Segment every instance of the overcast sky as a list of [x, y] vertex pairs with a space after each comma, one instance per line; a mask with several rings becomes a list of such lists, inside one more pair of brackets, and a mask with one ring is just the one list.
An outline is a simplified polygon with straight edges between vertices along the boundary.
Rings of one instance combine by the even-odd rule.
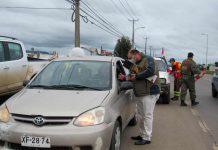
[[[128, 19], [136, 18], [140, 20], [135, 24], [135, 28], [146, 26], [146, 28], [136, 30], [135, 35], [135, 40], [136, 46], [139, 50], [144, 51], [145, 39], [146, 35], [149, 38], [147, 50], [149, 55], [150, 45], [156, 55], [160, 55], [162, 46], [165, 50], [165, 54], [168, 59], [174, 57], [180, 61], [184, 59], [189, 51], [193, 52], [195, 55], [195, 60], [200, 63], [205, 63], [206, 57], [206, 36], [202, 36], [201, 33], [207, 33], [209, 36], [209, 43], [208, 62], [218, 61], [218, 21], [217, 17], [218, 11], [218, 0], [83, 0], [81, 0], [85, 3], [91, 4], [97, 11], [122, 33], [132, 39], [132, 23]], [[60, 50], [64, 53], [66, 53], [74, 46], [74, 24], [71, 20], [72, 10], [41, 10], [19, 9], [10, 9], [0, 8], [0, 35], [4, 35], [16, 37], [25, 43], [27, 49], [34, 47], [41, 50]], [[84, 23], [81, 19], [81, 46], [100, 48], [102, 45], [103, 49], [113, 50], [117, 41], [118, 37], [111, 35], [95, 26], [90, 23]], [[71, 8], [71, 4], [63, 0], [0, 0], [0, 7], [31, 7], [54, 8]], [[126, 8], [128, 8], [128, 13], [121, 5], [120, 1], [121, 1]], [[126, 1], [131, 6], [131, 10], [127, 5]], [[86, 8], [82, 3], [81, 7], [84, 9]], [[81, 15], [85, 15], [82, 11]]]

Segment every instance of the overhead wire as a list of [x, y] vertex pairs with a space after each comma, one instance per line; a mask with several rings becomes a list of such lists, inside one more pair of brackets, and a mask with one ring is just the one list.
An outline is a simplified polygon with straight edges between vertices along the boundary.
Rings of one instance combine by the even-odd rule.
[[107, 25], [111, 27], [109, 28], [111, 28], [117, 32], [122, 35], [125, 35], [122, 33], [111, 23], [102, 15], [93, 7], [87, 2], [86, 3], [82, 1], [80, 2], [88, 8], [88, 9], [89, 10], [85, 9], [94, 15]]
[[[121, 35], [120, 35], [116, 32], [111, 29], [107, 26], [102, 23], [91, 15], [81, 8], [80, 9], [81, 11], [91, 18], [97, 22], [102, 26], [111, 32], [119, 37], [123, 36]], [[89, 18], [88, 20], [90, 21]]]
[[0, 7], [2, 10], [2, 8], [5, 9], [30, 9], [43, 10], [73, 10], [70, 8], [48, 8], [34, 7], [11, 7], [5, 6], [7, 7]]
[[122, 7], [123, 7], [127, 14], [133, 18], [135, 17], [131, 15], [131, 14], [125, 6], [121, 0], [119, 0], [120, 3]]

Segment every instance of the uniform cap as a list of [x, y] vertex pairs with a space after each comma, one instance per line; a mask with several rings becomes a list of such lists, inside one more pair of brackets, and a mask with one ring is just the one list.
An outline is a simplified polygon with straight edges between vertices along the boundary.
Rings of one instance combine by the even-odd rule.
[[191, 58], [195, 55], [191, 52], [188, 53], [188, 58]]
[[174, 61], [175, 63], [175, 59], [174, 58], [170, 58], [169, 62]]

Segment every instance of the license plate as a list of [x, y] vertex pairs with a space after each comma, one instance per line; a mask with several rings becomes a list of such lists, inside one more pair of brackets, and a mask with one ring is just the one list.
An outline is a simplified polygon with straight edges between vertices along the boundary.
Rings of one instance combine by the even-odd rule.
[[51, 146], [50, 142], [50, 138], [46, 137], [41, 137], [25, 136], [21, 136], [21, 146], [30, 147], [37, 147], [46, 148], [50, 148]]

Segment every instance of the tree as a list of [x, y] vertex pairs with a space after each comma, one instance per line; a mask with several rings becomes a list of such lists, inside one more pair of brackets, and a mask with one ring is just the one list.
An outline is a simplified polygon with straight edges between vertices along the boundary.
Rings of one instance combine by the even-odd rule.
[[121, 39], [118, 39], [117, 43], [114, 50], [114, 55], [122, 58], [125, 59], [127, 56], [128, 51], [131, 49], [131, 43], [128, 37], [123, 36]]
[[218, 62], [215, 62], [215, 67], [218, 67]]

